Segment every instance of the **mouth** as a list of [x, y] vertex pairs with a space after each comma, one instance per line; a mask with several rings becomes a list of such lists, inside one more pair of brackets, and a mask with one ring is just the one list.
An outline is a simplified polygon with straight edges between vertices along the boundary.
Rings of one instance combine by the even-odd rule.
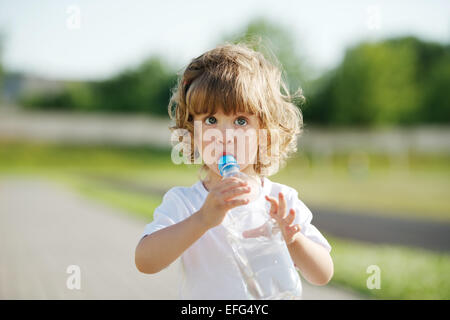
[[216, 161], [218, 162], [216, 163], [219, 163], [221, 158], [226, 155], [231, 156], [233, 156], [234, 160], [235, 158], [237, 162], [237, 160], [235, 154], [231, 152], [223, 152], [219, 153]]
[[235, 154], [231, 152], [222, 152], [221, 154], [220, 152], [220, 157], [219, 158], [225, 155], [230, 155], [234, 157], [235, 158], [236, 158]]

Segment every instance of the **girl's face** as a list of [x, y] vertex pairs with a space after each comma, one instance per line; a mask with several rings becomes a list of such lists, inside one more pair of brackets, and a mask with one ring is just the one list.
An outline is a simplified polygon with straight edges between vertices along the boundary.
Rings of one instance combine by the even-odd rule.
[[200, 114], [194, 116], [194, 125], [195, 129], [194, 136], [195, 142], [199, 151], [201, 145], [201, 154], [204, 162], [212, 172], [220, 175], [217, 165], [218, 161], [224, 152], [233, 155], [239, 164], [241, 171], [247, 171], [256, 163], [258, 147], [258, 131], [260, 127], [257, 116], [247, 113], [240, 113], [226, 116], [219, 108], [215, 114]]

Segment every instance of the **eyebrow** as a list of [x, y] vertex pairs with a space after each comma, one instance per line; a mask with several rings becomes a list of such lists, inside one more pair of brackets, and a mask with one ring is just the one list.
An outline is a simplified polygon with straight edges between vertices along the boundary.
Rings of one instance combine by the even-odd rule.
[[[244, 112], [239, 112], [234, 115], [235, 116], [245, 115], [244, 116], [252, 115], [252, 114]], [[215, 113], [205, 114], [205, 116], [213, 116], [217, 114], [217, 112]]]
[[[250, 119], [251, 118], [254, 116], [256, 116], [256, 114], [248, 112], [243, 111], [245, 112], [240, 111], [242, 112], [238, 112], [233, 116], [244, 116]], [[219, 113], [217, 111], [214, 113], [208, 113], [196, 114], [196, 116], [200, 119], [204, 119], [211, 116], [214, 116]], [[224, 114], [223, 112], [222, 114]]]

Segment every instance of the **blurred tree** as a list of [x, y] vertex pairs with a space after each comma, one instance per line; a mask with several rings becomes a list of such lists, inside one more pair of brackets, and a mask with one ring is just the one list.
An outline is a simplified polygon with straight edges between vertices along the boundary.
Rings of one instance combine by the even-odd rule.
[[99, 105], [97, 99], [96, 101], [97, 96], [93, 89], [93, 87], [90, 83], [82, 82], [74, 82], [67, 85], [67, 89], [63, 96], [66, 96], [67, 101], [66, 103], [70, 105], [72, 109], [83, 111], [87, 111], [94, 110]]
[[429, 44], [426, 46], [421, 47], [420, 53], [423, 63], [420, 64], [422, 68], [419, 79], [420, 81], [420, 90], [422, 90], [424, 95], [423, 103], [421, 107], [420, 119], [424, 122], [431, 123], [450, 123], [450, 45], [443, 46], [435, 44]]
[[71, 110], [75, 109], [68, 90], [63, 90], [62, 92], [54, 93], [42, 93], [22, 94], [19, 98], [19, 104], [28, 109], [58, 110]]
[[330, 115], [333, 111], [334, 105], [332, 100], [333, 96], [335, 82], [331, 80], [336, 77], [335, 70], [330, 70], [318, 78], [311, 82], [310, 90], [312, 91], [309, 95], [312, 99], [306, 99], [305, 103], [302, 109], [305, 123], [314, 123], [323, 125], [327, 125], [331, 124], [332, 118]]
[[71, 82], [67, 84], [65, 89], [61, 92], [51, 94], [47, 93], [41, 93], [28, 96], [22, 97], [21, 101], [23, 105], [29, 108], [57, 109], [64, 110], [93, 111], [124, 112], [143, 112], [157, 115], [166, 116], [167, 112], [166, 105], [169, 98], [169, 89], [176, 80], [176, 75], [163, 61], [159, 56], [152, 56], [137, 67], [128, 69], [109, 79], [103, 81], [89, 82]]
[[373, 124], [392, 123], [398, 121], [404, 121], [418, 110], [420, 104], [416, 76], [416, 69], [417, 61], [416, 52], [406, 43], [396, 45], [382, 44], [365, 44], [348, 51], [342, 64], [338, 70], [333, 92], [336, 106], [332, 121], [338, 124]]
[[3, 49], [4, 35], [1, 31], [0, 34], [0, 102], [2, 101], [3, 97], [2, 95], [3, 91], [3, 72], [4, 74], [3, 67], [3, 62], [2, 64], [3, 58]]
[[167, 110], [165, 107], [169, 98], [169, 88], [175, 83], [176, 79], [175, 73], [171, 69], [165, 65], [159, 57], [154, 56], [145, 61], [138, 67], [134, 69], [124, 71], [117, 76], [109, 80], [93, 84], [94, 91], [99, 99], [101, 105], [101, 109], [105, 110], [114, 111], [146, 112], [158, 115], [167, 115]]
[[363, 43], [347, 50], [343, 61], [339, 66], [322, 77], [316, 84], [315, 95], [304, 110], [305, 120], [323, 124], [376, 126], [381, 125], [400, 124], [404, 125], [415, 124], [427, 121], [446, 123], [450, 122], [448, 90], [443, 89], [450, 86], [449, 77], [449, 70], [450, 58], [448, 46], [424, 42], [413, 37], [404, 37], [373, 43]]

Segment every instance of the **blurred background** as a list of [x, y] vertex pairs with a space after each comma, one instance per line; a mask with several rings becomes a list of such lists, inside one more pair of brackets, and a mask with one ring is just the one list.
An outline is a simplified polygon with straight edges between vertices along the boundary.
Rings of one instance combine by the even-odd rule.
[[305, 127], [297, 152], [281, 171], [269, 179], [295, 187], [301, 200], [313, 211], [313, 223], [330, 242], [335, 266], [334, 278], [326, 287], [314, 287], [303, 281], [305, 299], [450, 299], [450, 27], [450, 3], [446, 1], [226, 1], [109, 2], [72, 0], [68, 1], [0, 1], [0, 261], [0, 299], [7, 299], [130, 299], [176, 299], [180, 272], [176, 265], [157, 275], [140, 275], [134, 265], [134, 250], [146, 223], [152, 220], [153, 211], [161, 202], [163, 194], [173, 186], [189, 186], [196, 182], [199, 165], [177, 165], [171, 162], [171, 147], [167, 104], [178, 75], [191, 59], [225, 41], [238, 41], [260, 36], [281, 62], [291, 93], [301, 86], [306, 99], [302, 109]]

